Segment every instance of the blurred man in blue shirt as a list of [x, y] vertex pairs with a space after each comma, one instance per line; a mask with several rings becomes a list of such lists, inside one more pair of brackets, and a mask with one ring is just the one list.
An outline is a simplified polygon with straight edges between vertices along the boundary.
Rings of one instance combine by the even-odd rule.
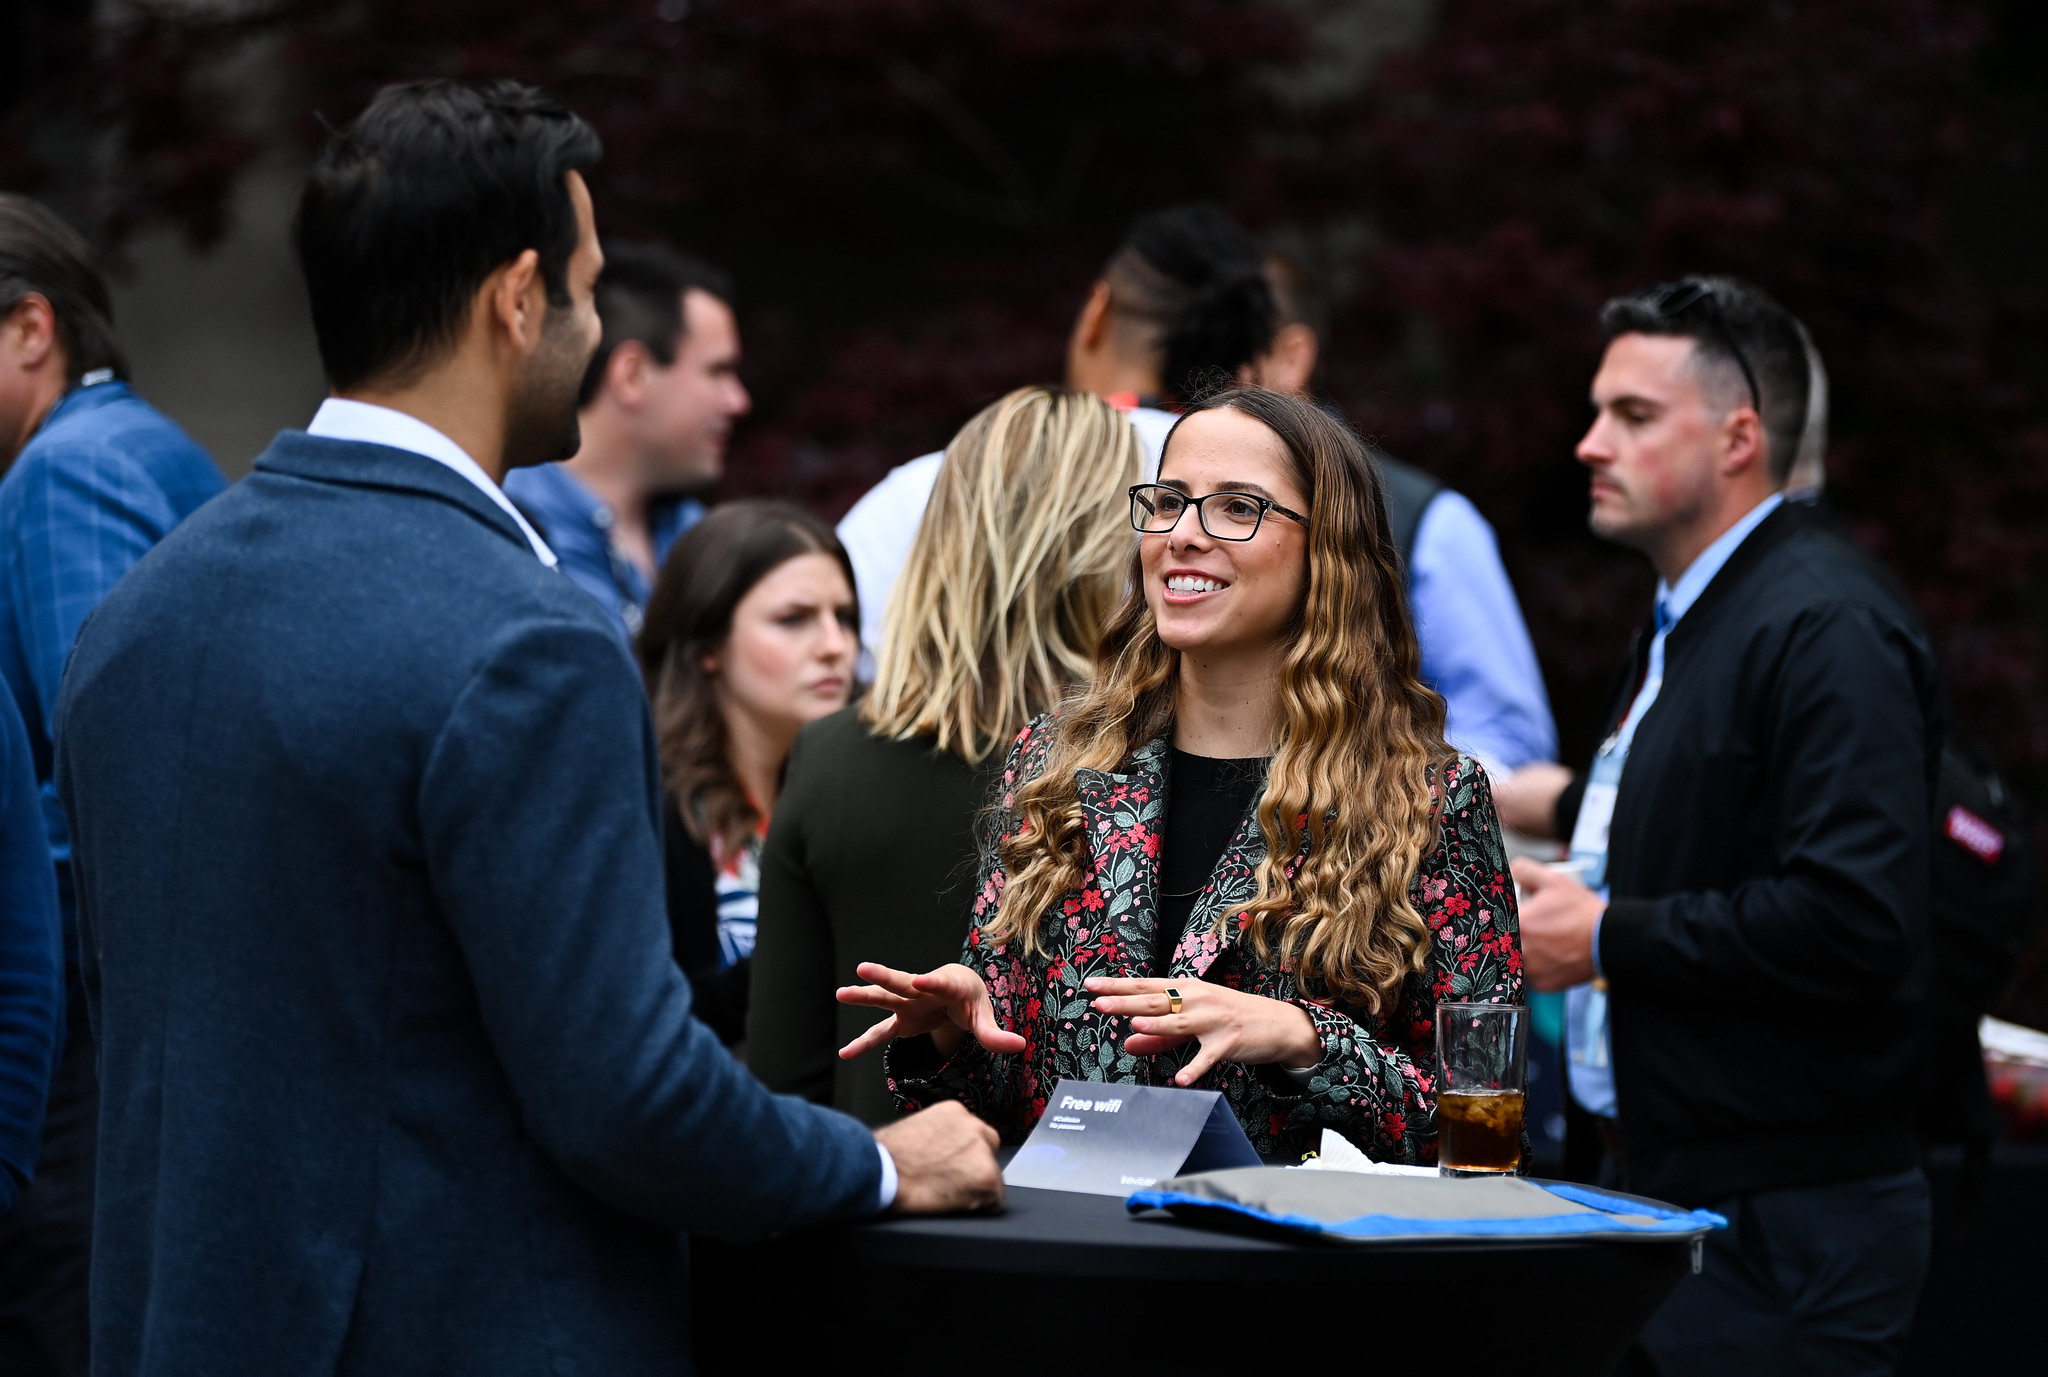
[[700, 496], [720, 479], [731, 426], [752, 404], [738, 373], [741, 346], [726, 279], [705, 265], [657, 245], [615, 241], [605, 245], [605, 266], [596, 290], [603, 337], [584, 377], [579, 400], [580, 450], [567, 461], [513, 470], [504, 490], [541, 531], [569, 577], [593, 596], [628, 639], [637, 634], [656, 572], [676, 539], [705, 513]]
[[[1421, 652], [1424, 677], [1447, 701], [1446, 739], [1480, 760], [1497, 779], [1532, 762], [1553, 760], [1557, 750], [1555, 732], [1540, 668], [1492, 527], [1467, 498], [1421, 471], [1374, 450], [1388, 487], [1390, 523], [1408, 561], [1409, 601]], [[1273, 341], [1248, 369], [1249, 380], [1278, 391], [1307, 396], [1319, 361], [1324, 322], [1313, 284], [1293, 260], [1275, 254], [1266, 265], [1279, 315]]]
[[52, 783], [52, 711], [64, 667], [80, 625], [117, 581], [178, 523], [225, 485], [208, 455], [131, 389], [113, 328], [110, 296], [83, 240], [41, 205], [24, 197], [0, 194], [0, 465], [8, 466], [0, 485], [0, 673], [22, 723], [64, 920], [69, 1025], [49, 1104], [35, 1183], [0, 1232], [0, 1370], [14, 1375], [85, 1372], [85, 1306], [95, 1129], [93, 1050], [79, 985], [67, 831]]

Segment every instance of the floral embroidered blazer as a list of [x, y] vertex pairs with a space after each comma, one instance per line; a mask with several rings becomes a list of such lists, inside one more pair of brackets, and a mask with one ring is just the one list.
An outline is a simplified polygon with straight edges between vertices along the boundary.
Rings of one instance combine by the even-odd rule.
[[[1438, 780], [1440, 838], [1412, 881], [1411, 899], [1433, 932], [1426, 970], [1409, 976], [1385, 1018], [1316, 997], [1288, 970], [1256, 956], [1237, 917], [1219, 941], [1215, 919], [1254, 896], [1265, 848], [1254, 810], [1249, 811], [1195, 903], [1168, 972], [1298, 1004], [1308, 1013], [1321, 1037], [1322, 1055], [1304, 1087], [1278, 1068], [1221, 1063], [1200, 1084], [1224, 1093], [1256, 1149], [1270, 1161], [1293, 1161], [1316, 1149], [1323, 1127], [1337, 1130], [1376, 1160], [1418, 1164], [1434, 1162], [1434, 1022], [1436, 1001], [1521, 1002], [1522, 982], [1515, 899], [1488, 783], [1479, 764], [1461, 755]], [[1130, 1018], [1094, 1012], [1085, 978], [1153, 976], [1162, 829], [1170, 796], [1167, 739], [1158, 738], [1133, 751], [1121, 773], [1082, 771], [1079, 783], [1093, 873], [1046, 915], [1050, 948], [1036, 959], [985, 937], [1006, 879], [996, 844], [1017, 827], [1015, 791], [1042, 770], [1058, 725], [1042, 716], [1021, 733], [1006, 763], [999, 809], [986, 830], [971, 930], [962, 960], [986, 980], [999, 1022], [1028, 1041], [1019, 1054], [993, 1055], [970, 1036], [943, 1065], [927, 1039], [893, 1043], [885, 1059], [891, 1090], [906, 1111], [957, 1098], [1014, 1144], [1029, 1134], [1060, 1078], [1166, 1086], [1193, 1055], [1194, 1043], [1151, 1058], [1124, 1051]]]

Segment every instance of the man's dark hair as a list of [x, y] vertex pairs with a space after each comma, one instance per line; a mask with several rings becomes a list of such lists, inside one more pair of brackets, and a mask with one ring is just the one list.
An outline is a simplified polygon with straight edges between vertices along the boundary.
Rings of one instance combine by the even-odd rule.
[[86, 373], [107, 369], [125, 380], [129, 369], [114, 332], [111, 296], [85, 240], [39, 202], [18, 194], [0, 193], [0, 319], [8, 315], [31, 293], [42, 295], [51, 305], [59, 340], [65, 350], [67, 383], [74, 387]]
[[596, 303], [602, 326], [602, 339], [584, 375], [578, 406], [588, 405], [597, 395], [613, 352], [620, 344], [636, 340], [663, 368], [672, 364], [687, 326], [682, 307], [683, 296], [694, 288], [730, 304], [733, 289], [725, 274], [700, 261], [653, 242], [605, 242], [605, 263], [596, 287]]
[[1236, 371], [1270, 347], [1278, 322], [1273, 291], [1264, 271], [1264, 254], [1248, 231], [1212, 205], [1184, 205], [1152, 213], [1138, 220], [1104, 272], [1117, 311], [1156, 328], [1163, 349], [1162, 384], [1173, 399], [1189, 405], [1214, 388], [1234, 384]]
[[578, 241], [578, 227], [565, 176], [594, 166], [602, 152], [596, 133], [555, 98], [533, 87], [509, 81], [473, 84], [433, 80], [384, 87], [355, 121], [328, 139], [301, 195], [293, 227], [294, 246], [307, 284], [316, 336], [329, 383], [338, 389], [415, 373], [452, 345], [464, 325], [476, 291], [490, 274], [528, 249], [536, 250], [548, 301], [557, 308], [569, 305], [566, 269]]
[[1599, 317], [1606, 341], [1631, 333], [1691, 338], [1711, 397], [1728, 405], [1754, 404], [1762, 420], [1768, 443], [1768, 473], [1781, 486], [1792, 467], [1806, 422], [1811, 371], [1803, 329], [1796, 319], [1758, 287], [1726, 276], [1689, 276], [1676, 283], [1662, 284], [1607, 301]]

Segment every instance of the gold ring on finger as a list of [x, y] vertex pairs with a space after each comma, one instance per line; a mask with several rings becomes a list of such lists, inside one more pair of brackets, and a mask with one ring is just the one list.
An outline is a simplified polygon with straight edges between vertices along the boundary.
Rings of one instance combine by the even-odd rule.
[[1166, 987], [1164, 991], [1169, 1003], [1169, 1011], [1171, 1015], [1179, 1015], [1183, 1009], [1183, 998], [1179, 990], [1174, 987]]

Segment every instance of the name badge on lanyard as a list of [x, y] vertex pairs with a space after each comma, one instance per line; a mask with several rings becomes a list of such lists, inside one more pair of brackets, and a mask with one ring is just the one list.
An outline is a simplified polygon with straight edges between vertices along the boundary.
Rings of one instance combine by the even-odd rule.
[[[1621, 778], [1636, 729], [1661, 689], [1661, 638], [1652, 645], [1649, 671], [1620, 726], [1602, 743], [1590, 770], [1570, 846], [1571, 860], [1581, 868], [1581, 881], [1605, 898], [1608, 892], [1606, 874], [1612, 822]], [[1568, 990], [1566, 1003], [1568, 1082], [1574, 1099], [1595, 1115], [1613, 1116], [1617, 1103], [1611, 1060], [1607, 997], [1604, 979]]]
[[1622, 724], [1601, 744], [1590, 770], [1570, 844], [1571, 860], [1585, 864], [1584, 884], [1597, 891], [1604, 887], [1612, 821], [1618, 795], [1619, 784], [1637, 726], [1661, 687], [1661, 678], [1648, 680], [1639, 692]]
[[1597, 754], [1590, 770], [1569, 847], [1570, 858], [1584, 867], [1581, 878], [1588, 887], [1597, 890], [1603, 886], [1612, 820], [1618, 796], [1618, 787], [1625, 756], [1616, 746], [1616, 738], [1610, 737]]
[[[1604, 869], [1604, 859], [1608, 848], [1613, 812], [1618, 794], [1618, 786], [1611, 782], [1595, 780], [1587, 784], [1569, 850], [1573, 859], [1599, 859]], [[1588, 875], [1588, 888], [1597, 887], [1602, 877], [1595, 875]]]

